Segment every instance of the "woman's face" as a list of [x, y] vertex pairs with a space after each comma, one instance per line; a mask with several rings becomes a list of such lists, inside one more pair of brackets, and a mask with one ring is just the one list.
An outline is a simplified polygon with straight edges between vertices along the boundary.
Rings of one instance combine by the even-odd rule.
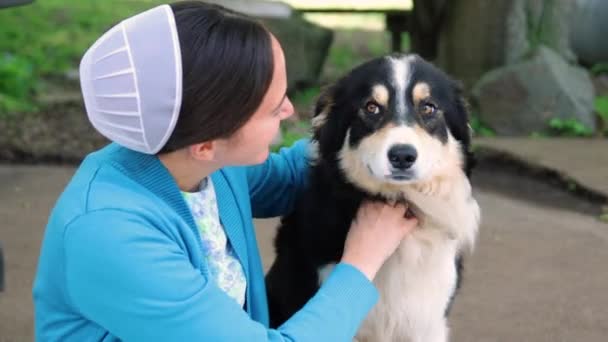
[[270, 144], [277, 135], [279, 131], [280, 122], [293, 114], [294, 110], [293, 106], [286, 94], [287, 86], [286, 67], [284, 55], [279, 42], [272, 36], [272, 45], [274, 64], [274, 72], [269, 88], [256, 112], [237, 132], [227, 139], [220, 139], [216, 141], [215, 152], [216, 157], [220, 159], [223, 165], [252, 165], [264, 162], [268, 158]]

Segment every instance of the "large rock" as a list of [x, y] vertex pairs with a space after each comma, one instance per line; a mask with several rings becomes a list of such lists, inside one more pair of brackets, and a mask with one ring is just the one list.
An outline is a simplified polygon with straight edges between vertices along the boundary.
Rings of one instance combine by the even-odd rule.
[[573, 118], [590, 128], [595, 129], [595, 122], [593, 114], [594, 91], [592, 82], [587, 71], [581, 68], [570, 65], [558, 54], [551, 49], [541, 46], [529, 60], [499, 68], [485, 74], [473, 88], [473, 99], [478, 105], [481, 120], [501, 135], [527, 135], [532, 133], [545, 131], [551, 118], [569, 119]]

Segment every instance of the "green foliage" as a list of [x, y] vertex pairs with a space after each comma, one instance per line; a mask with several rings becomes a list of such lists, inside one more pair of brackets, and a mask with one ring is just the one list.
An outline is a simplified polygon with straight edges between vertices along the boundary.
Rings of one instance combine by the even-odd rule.
[[587, 127], [582, 123], [575, 119], [567, 119], [553, 118], [549, 121], [549, 125], [552, 134], [557, 135], [563, 136], [580, 137], [587, 137], [593, 135], [593, 130]]
[[595, 98], [594, 103], [595, 110], [598, 114], [604, 121], [608, 122], [608, 96], [599, 96]]
[[0, 10], [0, 113], [8, 113], [33, 110], [34, 106], [33, 102], [34, 95], [42, 78], [62, 78], [68, 70], [77, 68], [79, 61], [86, 49], [104, 32], [120, 20], [138, 12], [164, 2], [160, 0], [116, 1], [79, 0], [39, 0], [30, 5], [4, 9]]
[[275, 152], [279, 151], [283, 147], [288, 147], [292, 145], [297, 141], [301, 139], [310, 137], [311, 127], [311, 123], [307, 120], [302, 120], [300, 121], [290, 122], [286, 122], [281, 126], [282, 140], [279, 144], [273, 146], [271, 151]]
[[0, 92], [7, 95], [20, 98], [27, 96], [30, 90], [30, 86], [28, 84], [32, 82], [33, 74], [33, 69], [31, 63], [24, 58], [7, 54], [0, 56]]
[[27, 59], [9, 54], [0, 55], [0, 115], [4, 115], [18, 111], [31, 110], [35, 107], [31, 103], [31, 99], [32, 91], [36, 84], [33, 75], [33, 66]]
[[596, 114], [599, 118], [599, 120], [604, 131], [600, 133], [602, 133], [608, 137], [608, 96], [597, 96], [594, 101], [594, 106]]
[[594, 75], [604, 74], [608, 74], [608, 63], [600, 63], [593, 65], [591, 68], [591, 73]]
[[320, 91], [320, 87], [312, 87], [300, 90], [295, 93], [292, 97], [293, 103], [296, 108], [300, 111], [304, 110], [312, 107], [315, 100], [319, 95]]
[[471, 115], [470, 124], [475, 134], [475, 135], [485, 137], [492, 137], [496, 135], [496, 134], [493, 129], [483, 123], [482, 122], [477, 115]]
[[356, 56], [352, 48], [348, 46], [335, 46], [330, 49], [330, 52], [328, 58], [330, 64], [341, 74], [345, 73], [357, 64]]
[[373, 40], [369, 40], [367, 43], [367, 49], [371, 55], [375, 57], [384, 55], [389, 53], [389, 47], [384, 40], [379, 39], [375, 39]]
[[[372, 39], [367, 42], [368, 51], [375, 57], [389, 54], [393, 51], [391, 51], [390, 41], [387, 34], [387, 40], [377, 39]], [[411, 43], [409, 33], [403, 32], [401, 35], [401, 51], [406, 52], [410, 50]]]
[[[342, 30], [337, 31], [330, 49], [324, 68], [324, 77], [330, 80], [334, 80], [342, 76], [348, 72], [354, 67], [373, 58], [385, 55], [391, 53], [390, 48], [390, 33], [382, 31]], [[410, 42], [408, 33], [402, 34], [402, 47], [403, 51], [408, 51]]]
[[405, 32], [401, 34], [402, 38], [401, 50], [405, 52], [409, 51], [411, 48], [411, 37], [410, 39], [409, 33]]
[[307, 136], [307, 135], [301, 132], [286, 130], [283, 135], [283, 140], [282, 145], [285, 146], [290, 146], [298, 140], [299, 140]]
[[86, 0], [73, 1], [65, 0], [44, 0], [36, 1], [30, 5], [0, 10], [0, 51], [22, 56], [30, 61], [35, 67], [35, 71], [43, 75], [52, 75], [59, 74], [75, 66], [87, 47], [91, 44], [105, 31], [120, 20], [140, 11], [151, 7], [164, 1], [108, 1]]

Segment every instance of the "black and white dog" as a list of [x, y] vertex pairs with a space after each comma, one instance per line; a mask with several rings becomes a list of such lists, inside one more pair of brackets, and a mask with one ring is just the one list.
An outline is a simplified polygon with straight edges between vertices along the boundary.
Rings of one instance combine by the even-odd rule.
[[312, 144], [318, 149], [310, 170], [309, 187], [299, 200], [293, 213], [283, 218], [275, 242], [277, 257], [266, 278], [272, 326], [278, 326], [303, 306], [316, 292], [331, 268], [340, 260], [347, 232], [362, 200], [407, 201], [420, 226], [405, 239], [376, 275], [374, 281], [382, 298], [363, 323], [357, 335], [357, 341], [439, 342], [448, 340], [447, 314], [459, 282], [462, 255], [473, 246], [480, 222], [480, 210], [472, 194], [468, 177], [474, 161], [470, 149], [470, 131], [465, 104], [458, 85], [437, 68], [415, 55], [392, 55], [372, 60], [354, 69], [321, 95], [315, 107]]

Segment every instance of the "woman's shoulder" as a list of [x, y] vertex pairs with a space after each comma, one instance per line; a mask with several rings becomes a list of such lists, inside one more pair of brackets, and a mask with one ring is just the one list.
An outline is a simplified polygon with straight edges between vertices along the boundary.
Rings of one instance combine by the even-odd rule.
[[[113, 209], [157, 212], [160, 206], [166, 205], [142, 179], [151, 178], [151, 174], [153, 168], [140, 165], [130, 165], [122, 161], [121, 148], [112, 144], [87, 156], [78, 168], [57, 202], [54, 211], [70, 211], [74, 216], [83, 215], [88, 212], [106, 209]], [[162, 181], [159, 176], [156, 187], [160, 187]], [[141, 172], [136, 172], [139, 167]]]

